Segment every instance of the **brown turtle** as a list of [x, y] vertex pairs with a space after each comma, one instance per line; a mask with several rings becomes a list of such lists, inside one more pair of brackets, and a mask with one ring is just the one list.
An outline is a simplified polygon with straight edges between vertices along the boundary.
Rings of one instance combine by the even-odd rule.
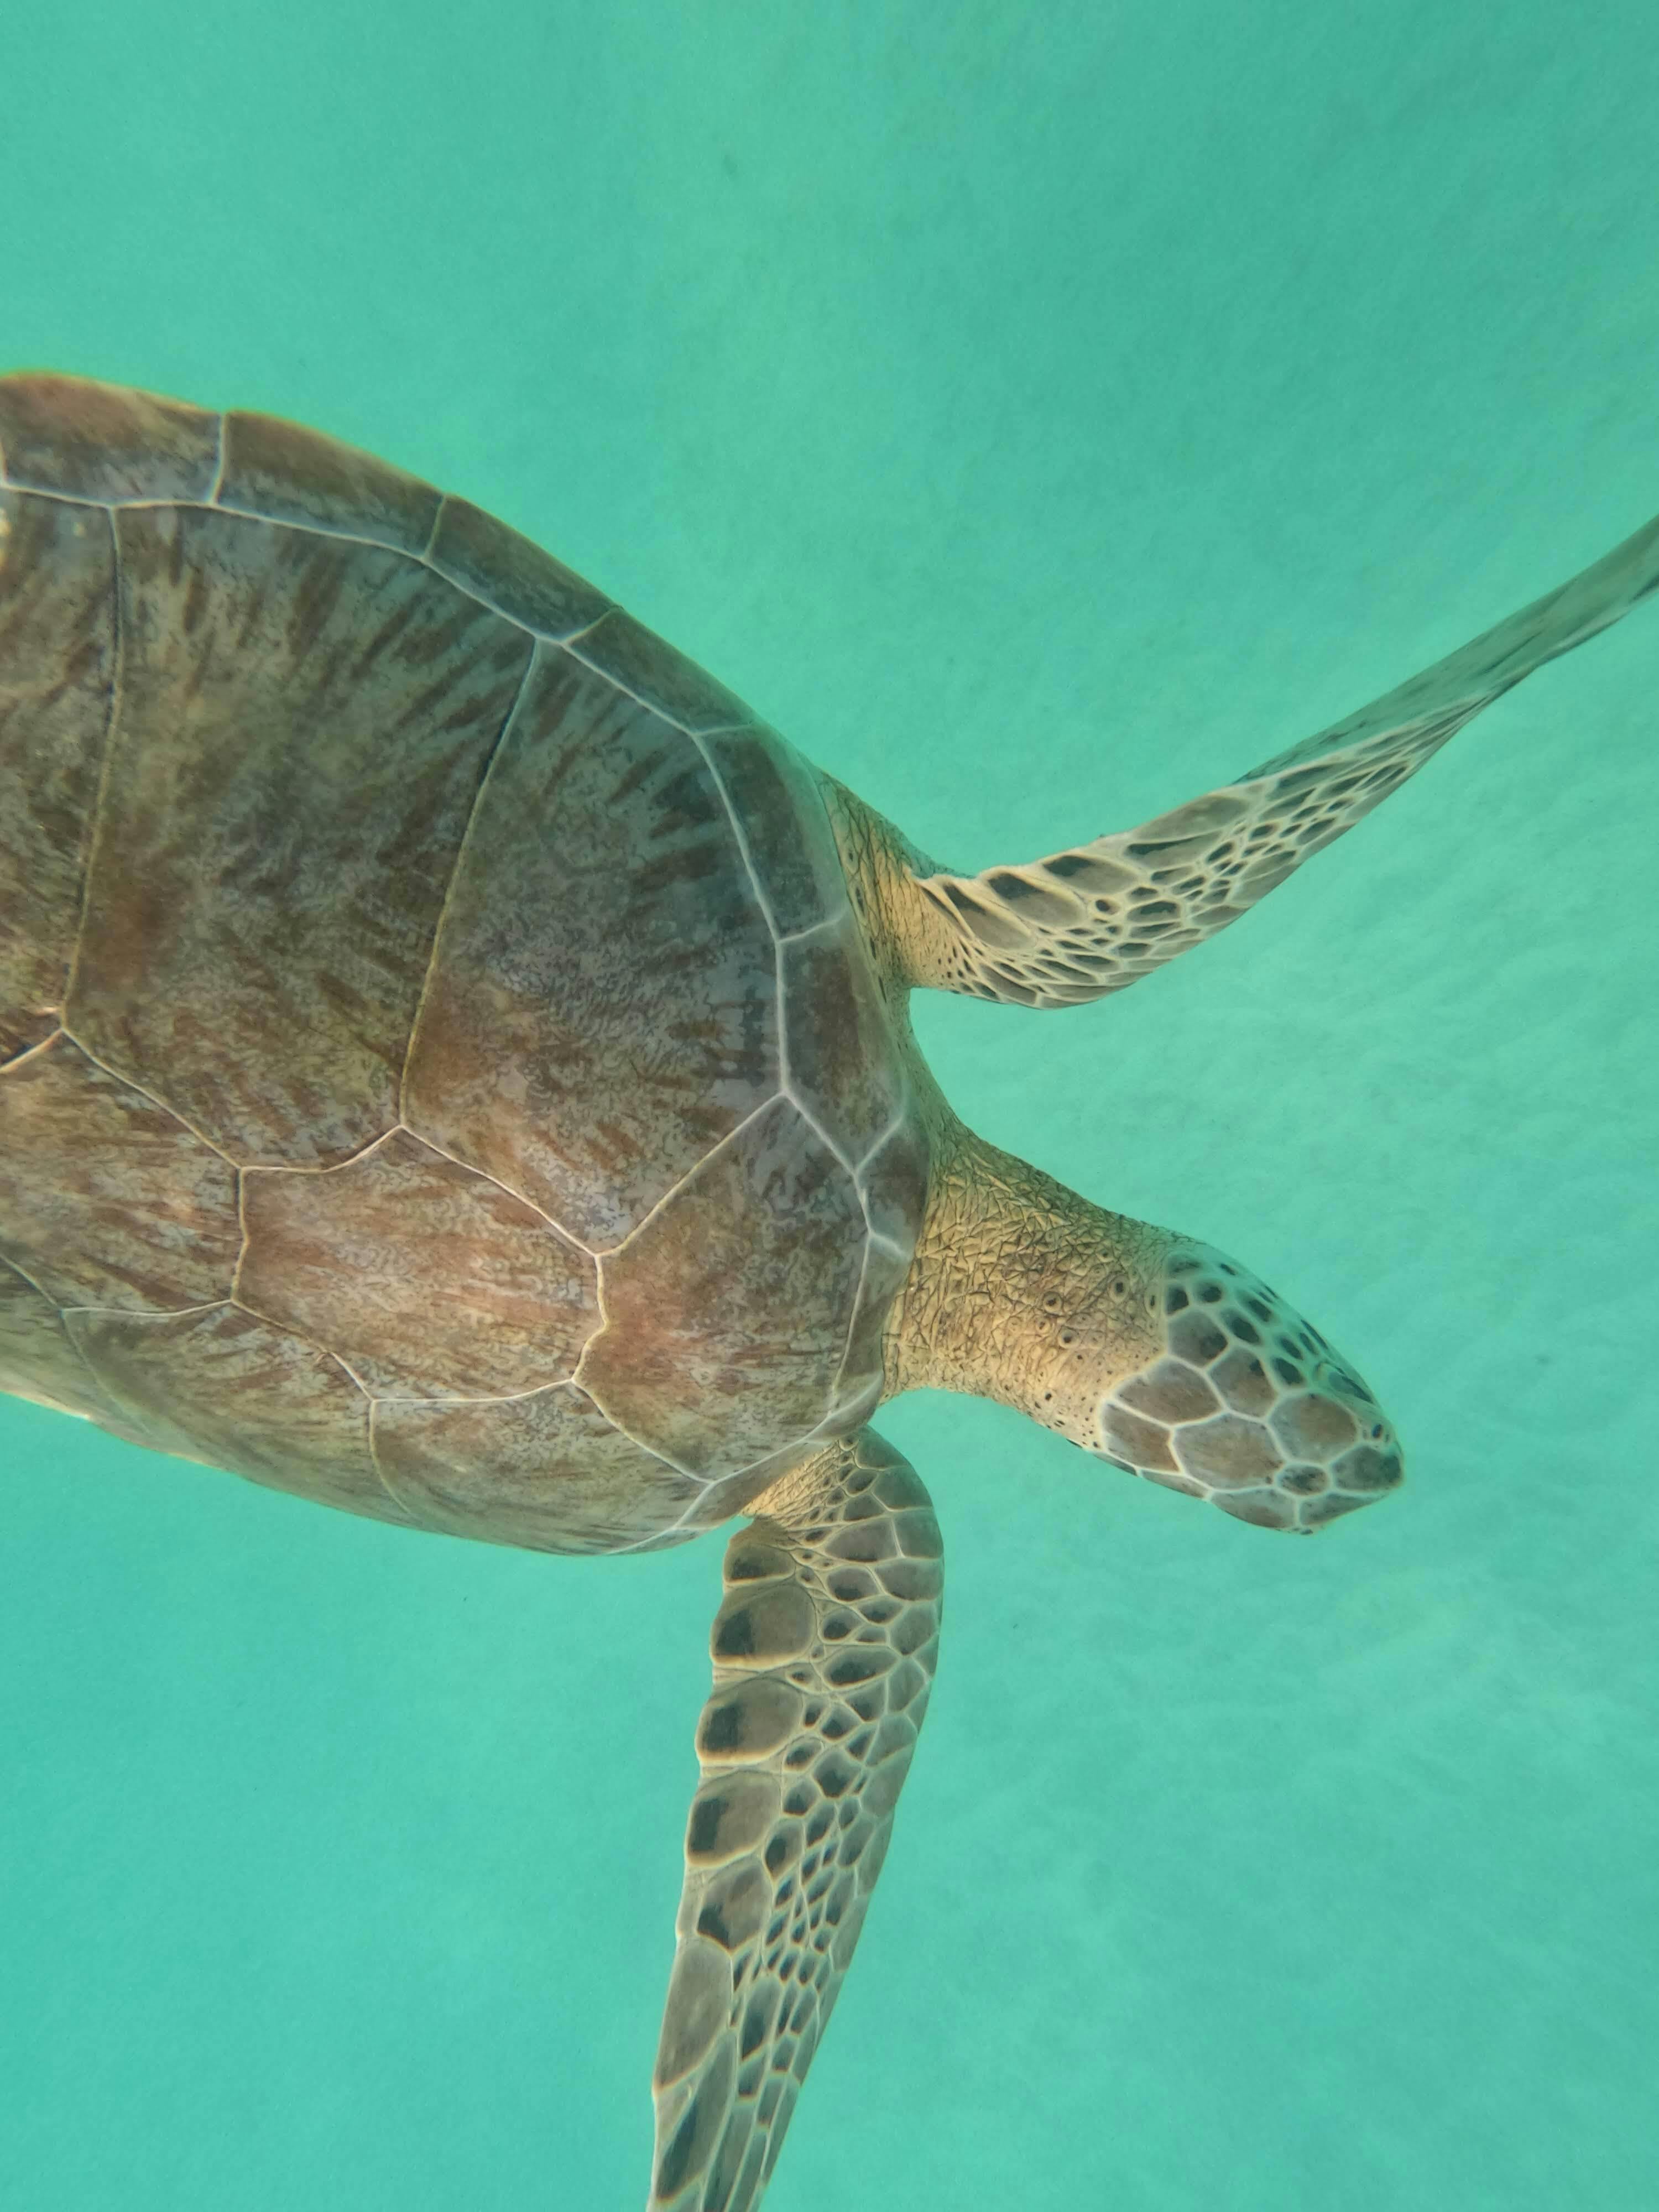
[[1396, 1440], [1364, 1385], [1318, 1334], [1243, 1267], [1191, 1239], [1103, 1212], [963, 1128], [921, 1062], [905, 1013], [915, 984], [1042, 1007], [1103, 997], [1220, 929], [1409, 776], [1455, 729], [1535, 666], [1607, 625], [1659, 581], [1659, 524], [1568, 585], [1352, 718], [1140, 828], [978, 876], [945, 872], [599, 592], [477, 508], [307, 429], [54, 375], [0, 379], [0, 1384], [131, 1438], [391, 1522], [552, 1551], [642, 1551], [751, 1514], [728, 1548], [657, 2086], [657, 2211], [743, 2212], [757, 2204], [857, 1936], [929, 1691], [940, 1604], [939, 1534], [921, 1482], [866, 1425], [881, 1401], [921, 1383], [999, 1398], [1104, 1459], [1266, 1527], [1310, 1532], [1398, 1484]]

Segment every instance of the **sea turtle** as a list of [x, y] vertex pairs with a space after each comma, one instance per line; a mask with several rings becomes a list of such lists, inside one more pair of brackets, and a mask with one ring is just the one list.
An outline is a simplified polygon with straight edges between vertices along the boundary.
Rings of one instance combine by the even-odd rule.
[[929, 1692], [940, 1611], [940, 1538], [921, 1481], [866, 1425], [881, 1401], [921, 1383], [996, 1397], [1104, 1460], [1265, 1527], [1307, 1534], [1394, 1488], [1402, 1470], [1394, 1430], [1345, 1359], [1245, 1268], [1188, 1237], [1105, 1212], [966, 1130], [931, 1079], [906, 1019], [913, 985], [1051, 1008], [1112, 993], [1223, 927], [1406, 779], [1465, 721], [1534, 667], [1608, 624], [1659, 581], [1659, 524], [1568, 585], [1352, 718], [1139, 828], [978, 875], [945, 870], [597, 590], [471, 505], [306, 428], [52, 374], [0, 379], [0, 1384], [121, 1435], [391, 1522], [557, 1552], [640, 1552], [751, 1515], [728, 1547], [656, 2084], [655, 2212], [743, 2212], [757, 2204], [856, 1939]]

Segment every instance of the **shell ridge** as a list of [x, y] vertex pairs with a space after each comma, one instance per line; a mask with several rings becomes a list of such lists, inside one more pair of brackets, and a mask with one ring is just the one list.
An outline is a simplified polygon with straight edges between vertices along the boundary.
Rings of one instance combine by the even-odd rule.
[[[301, 519], [270, 514], [259, 509], [224, 500], [126, 500], [103, 503], [117, 511], [164, 508], [216, 514], [254, 522], [266, 528], [357, 545], [417, 567], [428, 565], [405, 548], [309, 517]], [[477, 591], [434, 569], [430, 572], [460, 593], [529, 635], [526, 625], [518, 618], [505, 612]]]
[[[549, 1382], [538, 1382], [521, 1390], [505, 1392], [473, 1392], [456, 1391], [416, 1395], [389, 1388], [368, 1392], [376, 1404], [425, 1407], [445, 1407], [514, 1404], [577, 1388], [572, 1377], [565, 1376]], [[649, 1446], [641, 1445], [642, 1450], [652, 1451]], [[653, 1455], [661, 1459], [661, 1454], [653, 1452]]]
[[[657, 1445], [645, 1442], [620, 1416], [607, 1407], [581, 1380], [581, 1363], [579, 1359], [575, 1372], [560, 1387], [578, 1389], [605, 1419], [635, 1446], [698, 1486], [698, 1497], [667, 1528], [653, 1531], [638, 1540], [639, 1544], [654, 1544], [679, 1527], [717, 1479], [688, 1467]], [[603, 1333], [604, 1322], [588, 1340], [590, 1346]], [[601, 1300], [603, 1291], [603, 1264], [600, 1261]]]
[[61, 1031], [69, 1035], [70, 1009], [91, 909], [93, 881], [100, 841], [104, 829], [115, 734], [122, 702], [126, 650], [125, 580], [119, 533], [113, 508], [105, 507], [111, 544], [110, 616], [112, 629], [111, 677], [100, 742], [97, 786], [86, 826], [80, 860], [81, 899], [74, 939], [67, 958], [59, 1018]]
[[[573, 630], [556, 632], [537, 627], [510, 611], [486, 592], [442, 568], [426, 554], [413, 555], [402, 549], [385, 546], [380, 541], [356, 538], [350, 533], [328, 530], [322, 525], [287, 523], [275, 519], [272, 526], [303, 529], [392, 552], [417, 566], [425, 567], [433, 576], [477, 605], [526, 635], [535, 644], [565, 648], [589, 633], [615, 609], [608, 606], [603, 613]], [[592, 672], [602, 675], [606, 672], [597, 669]], [[583, 661], [582, 665], [592, 667], [592, 664]]]
[[379, 1401], [371, 1398], [368, 1404], [366, 1437], [369, 1462], [380, 1489], [399, 1512], [417, 1520], [412, 1505], [399, 1494], [381, 1460], [378, 1434]]
[[239, 1176], [243, 1164], [207, 1135], [186, 1115], [160, 1094], [105, 1060], [88, 1046], [64, 1019], [47, 1044], [53, 1043], [59, 1036], [103, 1073], [142, 1097], [179, 1124]]
[[[857, 1188], [857, 1172], [845, 1151], [814, 1114], [789, 1087], [787, 1068], [781, 1093], [812, 1133], [823, 1145]], [[859, 1194], [860, 1210], [865, 1210], [861, 1190]], [[867, 1212], [866, 1218], [866, 1236], [868, 1231]]]
[[[747, 877], [776, 948], [780, 937], [774, 909], [757, 871], [749, 842], [726, 784], [702, 733], [687, 727], [685, 732], [694, 744], [713, 781], [733, 835]], [[780, 969], [777, 981], [781, 1059], [785, 1029], [782, 975]]]
[[872, 1249], [876, 1237], [869, 1219], [868, 1205], [863, 1188], [855, 1183], [866, 1227], [865, 1249], [861, 1258], [858, 1284], [849, 1307], [840, 1358], [837, 1362], [831, 1395], [832, 1409], [839, 1409], [842, 1399], [842, 1383], [852, 1353], [854, 1333], [860, 1315], [872, 1258]]
[[703, 1483], [703, 1491], [683, 1510], [674, 1521], [659, 1530], [635, 1539], [627, 1544], [617, 1547], [610, 1556], [619, 1556], [647, 1549], [668, 1548], [675, 1537], [683, 1535], [686, 1541], [705, 1532], [701, 1528], [689, 1526], [691, 1516], [703, 1503], [707, 1490], [713, 1486], [711, 1479], [691, 1477]]
[[907, 1127], [911, 1119], [915, 1103], [908, 1076], [902, 1086], [900, 1103], [893, 1116], [875, 1138], [855, 1164], [855, 1180], [862, 1180], [878, 1152]]
[[[404, 1118], [404, 1093], [443, 941], [444, 930], [464, 860], [468, 854], [482, 803], [504, 744], [520, 712], [532, 677], [540, 664], [543, 643], [534, 637], [518, 686], [485, 758], [463, 828], [452, 857], [410, 1026], [396, 1091], [398, 1125], [409, 1127]], [[427, 1143], [419, 1132], [410, 1127], [407, 1133]]]
[[237, 1224], [240, 1240], [230, 1280], [230, 1296], [233, 1303], [240, 1302], [241, 1281], [250, 1250], [251, 1232], [246, 1214], [247, 1170], [239, 1165], [235, 1170], [235, 1201]]
[[[86, 1353], [67, 1326], [66, 1313], [27, 1270], [15, 1261], [0, 1254], [0, 1267], [21, 1281], [39, 1297], [57, 1319], [64, 1341], [93, 1391], [106, 1407], [109, 1396]], [[62, 1409], [79, 1418], [92, 1419], [95, 1416], [66, 1407]]]
[[61, 1316], [68, 1310], [58, 1305], [57, 1302], [24, 1267], [4, 1254], [0, 1253], [0, 1267], [3, 1267], [21, 1279], [57, 1312]]
[[452, 495], [447, 492], [441, 492], [435, 507], [432, 521], [426, 542], [418, 557], [422, 564], [432, 569], [434, 574], [441, 573], [435, 568], [433, 557], [445, 514], [451, 503]]
[[[358, 1158], [393, 1136], [402, 1133], [459, 1168], [495, 1187], [538, 1215], [560, 1239], [597, 1261], [600, 1256], [565, 1224], [526, 1194], [473, 1162], [463, 1159], [439, 1142], [401, 1121], [353, 1158]], [[294, 1170], [299, 1172], [334, 1172], [333, 1166], [321, 1170]], [[349, 1161], [335, 1164], [348, 1165]]]
[[718, 730], [698, 730], [622, 679], [613, 671], [574, 648], [577, 641], [598, 629], [614, 615], [626, 616], [626, 611], [613, 603], [598, 617], [566, 638], [556, 641], [576, 661], [645, 711], [698, 743], [701, 751], [702, 737], [716, 734], [745, 732], [759, 726], [753, 723], [724, 725]]
[[780, 948], [798, 944], [837, 928], [850, 909], [850, 901], [844, 901], [842, 906], [818, 922], [802, 929], [779, 935], [777, 941]]
[[206, 505], [217, 506], [224, 478], [227, 453], [227, 413], [222, 410], [216, 416], [216, 449], [214, 470], [206, 496]]
[[[374, 1394], [363, 1376], [358, 1374], [346, 1357], [289, 1318], [275, 1316], [237, 1295], [206, 1306], [180, 1310], [211, 1310], [220, 1306], [245, 1314], [270, 1330], [307, 1346], [338, 1366], [370, 1407], [376, 1402]], [[170, 1312], [156, 1318], [176, 1318], [176, 1315]]]
[[45, 1037], [0, 1063], [0, 1078], [25, 1065], [52, 1046], [58, 1038], [66, 1034], [61, 1023]]
[[604, 1261], [619, 1256], [646, 1230], [696, 1176], [751, 1126], [758, 1118], [782, 1099], [794, 1110], [800, 1110], [793, 1096], [781, 1087], [769, 1095], [678, 1177], [673, 1185], [659, 1197], [629, 1232], [614, 1245], [592, 1254], [603, 1269]]
[[[172, 1322], [187, 1315], [233, 1310], [238, 1302], [228, 1297], [204, 1301], [196, 1301], [177, 1308], [155, 1308], [143, 1311], [93, 1303], [80, 1303], [58, 1309], [66, 1322], [81, 1316], [111, 1315], [124, 1322], [143, 1327]], [[254, 1316], [264, 1322], [266, 1316]]]

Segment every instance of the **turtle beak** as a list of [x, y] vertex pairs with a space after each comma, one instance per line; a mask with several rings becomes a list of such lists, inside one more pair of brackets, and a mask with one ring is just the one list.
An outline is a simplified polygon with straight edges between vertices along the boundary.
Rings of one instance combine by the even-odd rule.
[[1165, 1264], [1162, 1299], [1165, 1341], [1163, 1355], [1106, 1393], [1099, 1408], [1100, 1452], [1126, 1470], [1212, 1503], [1241, 1520], [1297, 1533], [1310, 1533], [1398, 1487], [1404, 1470], [1395, 1433], [1365, 1385], [1309, 1324], [1249, 1271], [1206, 1246], [1183, 1240], [1173, 1243]]

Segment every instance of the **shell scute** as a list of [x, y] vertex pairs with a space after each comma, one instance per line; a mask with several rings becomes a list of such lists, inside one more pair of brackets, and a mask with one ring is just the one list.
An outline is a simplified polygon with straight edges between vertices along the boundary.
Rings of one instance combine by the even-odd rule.
[[744, 836], [750, 859], [776, 933], [782, 937], [816, 928], [848, 908], [846, 884], [833, 833], [814, 771], [774, 731], [759, 727], [709, 736], [705, 741]]
[[903, 1073], [891, 1045], [891, 1026], [880, 986], [864, 948], [858, 923], [849, 909], [840, 922], [781, 948], [781, 963], [786, 1013], [785, 1052], [787, 1090], [854, 1166], [866, 1158], [896, 1120], [903, 1100]]
[[0, 1062], [35, 1041], [40, 1013], [61, 1006], [81, 910], [82, 871], [95, 799], [115, 660], [114, 542], [106, 517], [55, 499], [0, 489]]
[[118, 1407], [125, 1432], [154, 1449], [232, 1471], [255, 1481], [376, 1518], [406, 1523], [411, 1518], [389, 1494], [374, 1470], [368, 1437], [369, 1402], [331, 1354], [228, 1303], [160, 1317], [84, 1309], [64, 1316], [70, 1336]]
[[884, 1381], [884, 1331], [887, 1314], [908, 1273], [910, 1256], [882, 1240], [872, 1238], [868, 1244], [842, 1364], [836, 1386], [836, 1425], [854, 1425], [867, 1418], [879, 1397]]
[[857, 1181], [872, 1232], [836, 1392], [837, 1413], [850, 1426], [869, 1417], [884, 1387], [884, 1334], [888, 1313], [908, 1274], [926, 1211], [931, 1155], [921, 1121], [908, 1103], [903, 1114], [860, 1168]]
[[471, 1538], [555, 1553], [610, 1552], [626, 1547], [644, 1549], [687, 1539], [691, 1530], [664, 1538], [696, 1499], [699, 1486], [616, 1428], [580, 1389], [564, 1384], [520, 1397], [463, 1403], [385, 1401], [375, 1407], [373, 1443], [376, 1464], [389, 1490], [422, 1526]]
[[0, 1389], [118, 1428], [113, 1408], [70, 1339], [62, 1316], [54, 1303], [7, 1262], [0, 1259]]
[[61, 1306], [100, 1305], [143, 1312], [170, 1311], [228, 1296], [240, 1245], [235, 1171], [167, 1109], [95, 1063], [61, 1033], [0, 1080], [0, 1251]]
[[811, 1432], [830, 1413], [866, 1238], [863, 1211], [853, 1179], [787, 1099], [779, 1098], [751, 1119], [697, 1169], [629, 1242], [601, 1262], [606, 1327], [590, 1341], [577, 1377], [608, 1415], [653, 1449], [704, 1478], [732, 1474]]
[[[568, 1380], [599, 1318], [596, 1265], [521, 1199], [398, 1130], [349, 1163], [317, 1174], [248, 1170], [243, 1178], [246, 1246], [237, 1282], [237, 1300], [276, 1323], [330, 1346], [375, 1397], [504, 1396]], [[442, 1328], [434, 1328], [433, 1283], [442, 1284]]]
[[351, 535], [419, 557], [431, 538], [442, 496], [435, 487], [354, 447], [277, 417], [233, 410], [224, 416], [222, 460], [216, 501], [224, 508], [275, 521]]
[[581, 639], [577, 651], [583, 660], [681, 729], [699, 732], [751, 725], [757, 719], [744, 702], [691, 660], [621, 609], [614, 607]]
[[912, 1105], [880, 1144], [860, 1165], [859, 1180], [872, 1232], [890, 1242], [908, 1267], [926, 1209], [931, 1159], [925, 1131]]
[[526, 538], [470, 502], [451, 495], [445, 498], [428, 556], [430, 565], [438, 572], [538, 634], [556, 640], [568, 637], [594, 623], [613, 604], [600, 592]]
[[517, 1190], [591, 1249], [617, 1245], [673, 1187], [779, 1087], [774, 944], [715, 782], [694, 740], [556, 647], [543, 648], [480, 799], [450, 896], [404, 1085], [404, 1118], [413, 1131]]
[[204, 500], [211, 490], [219, 464], [220, 415], [177, 400], [88, 380], [44, 373], [0, 379], [0, 480], [13, 486], [95, 501], [136, 500]]
[[153, 1092], [240, 1163], [317, 1167], [347, 1158], [398, 1119], [397, 1084], [447, 884], [480, 779], [531, 654], [525, 635], [398, 555], [205, 509], [157, 507], [119, 511], [125, 641], [121, 702], [110, 735], [105, 793], [66, 1023], [98, 1057]]

